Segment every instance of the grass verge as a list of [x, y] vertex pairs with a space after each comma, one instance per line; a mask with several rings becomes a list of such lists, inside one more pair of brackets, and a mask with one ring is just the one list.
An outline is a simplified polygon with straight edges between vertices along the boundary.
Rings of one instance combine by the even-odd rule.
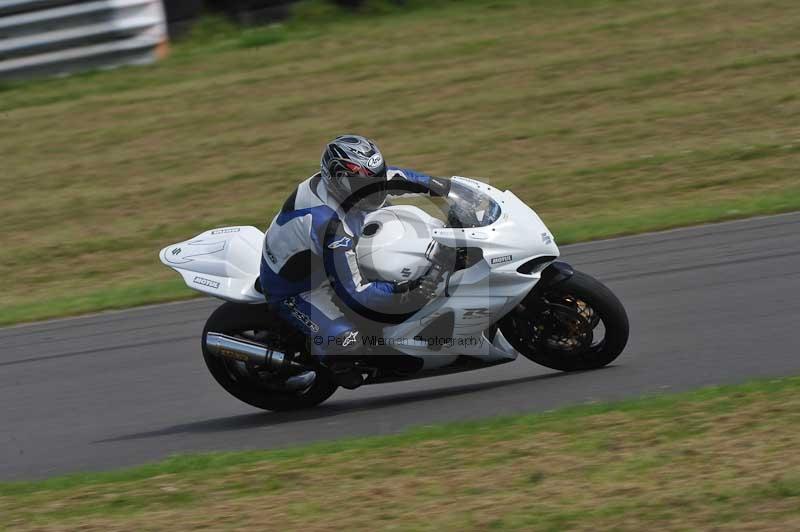
[[316, 2], [305, 3], [297, 17], [282, 25], [239, 31], [210, 20], [167, 60], [155, 65], [0, 87], [0, 209], [4, 229], [0, 257], [0, 278], [7, 280], [0, 294], [0, 324], [165, 300], [181, 295], [174, 273], [159, 265], [156, 254], [161, 247], [218, 225], [249, 224], [264, 227], [298, 181], [314, 172], [324, 140], [346, 131], [359, 132], [378, 139], [390, 162], [439, 175], [487, 176], [495, 185], [513, 190], [536, 209], [562, 243], [757, 214], [800, 210], [800, 87], [797, 21], [800, 7], [796, 0], [657, 1], [570, 0], [566, 2], [489, 0], [413, 2], [407, 12], [376, 1], [363, 14], [345, 18]]
[[0, 484], [0, 514], [6, 527], [16, 530], [165, 530], [257, 528], [268, 522], [273, 530], [488, 530], [565, 530], [668, 530], [705, 529], [792, 530], [800, 524], [800, 455], [796, 452], [800, 417], [800, 378], [794, 377], [607, 404], [584, 405], [538, 414], [413, 429], [401, 435], [331, 442], [285, 450], [182, 456], [134, 469], [63, 477], [37, 482]]

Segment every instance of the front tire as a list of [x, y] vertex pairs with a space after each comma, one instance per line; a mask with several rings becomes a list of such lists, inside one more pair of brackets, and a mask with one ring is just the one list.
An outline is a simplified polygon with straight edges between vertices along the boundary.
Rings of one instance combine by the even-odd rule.
[[527, 358], [546, 367], [562, 371], [575, 371], [596, 369], [607, 365], [616, 359], [626, 346], [629, 334], [629, 323], [625, 309], [617, 297], [604, 285], [589, 275], [576, 271], [572, 277], [555, 285], [532, 293], [501, 322], [500, 329], [513, 347]]
[[[263, 331], [271, 325], [274, 327], [277, 318], [269, 313], [266, 305], [251, 305], [226, 302], [215, 310], [206, 322], [202, 337], [202, 351], [205, 362], [214, 379], [227, 391], [239, 400], [258, 408], [274, 411], [294, 410], [313, 407], [328, 399], [337, 389], [328, 372], [318, 371], [316, 380], [308, 389], [298, 392], [272, 389], [264, 385], [258, 378], [243, 371], [240, 363], [209, 353], [206, 344], [206, 336], [208, 332], [215, 332], [231, 336], [249, 339], [248, 335], [259, 331]], [[285, 346], [270, 346], [274, 348], [285, 349]]]

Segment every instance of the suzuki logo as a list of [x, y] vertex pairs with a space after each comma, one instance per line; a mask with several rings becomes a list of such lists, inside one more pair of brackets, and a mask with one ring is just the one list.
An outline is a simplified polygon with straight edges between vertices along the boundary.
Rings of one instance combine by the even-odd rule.
[[464, 319], [469, 319], [490, 318], [491, 314], [488, 308], [465, 308], [462, 317]]

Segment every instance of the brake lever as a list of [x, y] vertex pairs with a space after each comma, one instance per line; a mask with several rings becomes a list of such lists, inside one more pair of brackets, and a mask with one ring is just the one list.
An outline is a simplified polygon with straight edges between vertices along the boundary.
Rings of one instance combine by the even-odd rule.
[[437, 286], [447, 275], [445, 282], [444, 296], [449, 297], [449, 280], [455, 266], [456, 250], [435, 241], [432, 241], [427, 250], [425, 255], [427, 260], [431, 263], [431, 267], [429, 271], [433, 271], [431, 278]]

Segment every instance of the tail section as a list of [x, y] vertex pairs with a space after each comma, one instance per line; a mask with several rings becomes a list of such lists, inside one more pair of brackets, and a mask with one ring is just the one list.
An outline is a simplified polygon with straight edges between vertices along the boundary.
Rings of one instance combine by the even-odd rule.
[[264, 233], [252, 226], [239, 226], [213, 229], [200, 234], [189, 240], [170, 245], [161, 250], [159, 256], [162, 263], [178, 272], [190, 288], [224, 300], [241, 303], [264, 303], [264, 296], [254, 287], [259, 275], [261, 252], [263, 243]]

